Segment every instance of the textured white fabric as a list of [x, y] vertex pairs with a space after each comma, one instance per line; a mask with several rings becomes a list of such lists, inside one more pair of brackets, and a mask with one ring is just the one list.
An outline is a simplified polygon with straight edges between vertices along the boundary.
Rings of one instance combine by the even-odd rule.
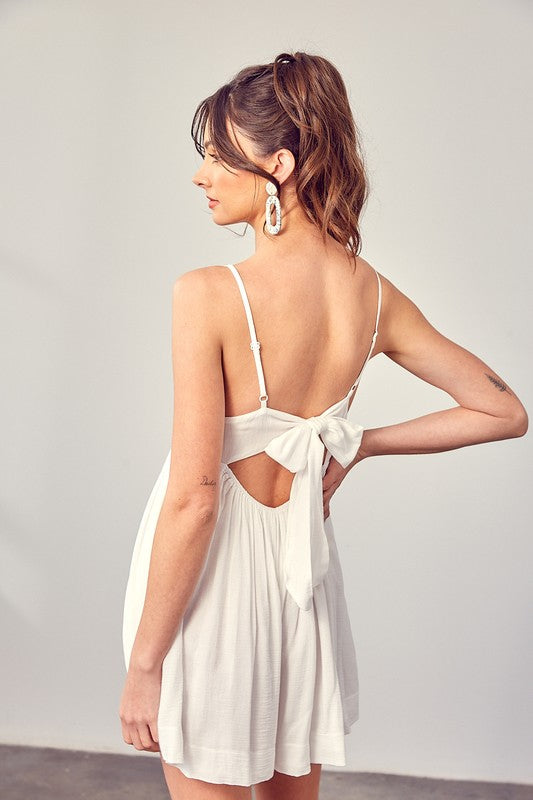
[[[158, 724], [161, 754], [165, 762], [179, 766], [186, 776], [210, 782], [248, 786], [270, 778], [275, 770], [292, 775], [308, 774], [311, 762], [341, 766], [346, 765], [344, 737], [358, 718], [358, 677], [355, 649], [347, 610], [342, 573], [331, 518], [323, 519], [322, 479], [332, 455], [345, 466], [354, 458], [360, 445], [363, 428], [346, 420], [350, 395], [355, 389], [375, 343], [381, 303], [381, 284], [379, 280], [378, 310], [372, 345], [358, 377], [346, 396], [317, 416], [305, 418], [267, 406], [263, 372], [249, 302], [235, 265], [227, 265], [236, 277], [246, 309], [262, 398], [260, 407], [248, 413], [226, 418], [219, 478], [220, 495], [218, 516], [204, 567], [182, 619], [177, 635], [164, 661]], [[170, 456], [169, 452], [144, 510], [134, 546], [124, 603], [123, 646], [127, 669], [144, 602], [153, 539], [169, 476]], [[275, 508], [260, 503], [248, 493], [227, 464], [264, 450], [294, 473], [289, 500]]]

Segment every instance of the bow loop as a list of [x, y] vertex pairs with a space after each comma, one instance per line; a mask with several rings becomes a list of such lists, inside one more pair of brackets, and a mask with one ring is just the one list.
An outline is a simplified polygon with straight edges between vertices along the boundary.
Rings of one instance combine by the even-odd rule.
[[311, 428], [298, 423], [286, 431], [272, 439], [266, 447], [265, 452], [272, 458], [277, 461], [292, 472], [297, 472], [305, 467], [308, 459], [310, 440], [312, 433]]
[[340, 417], [330, 417], [331, 423], [321, 432], [326, 446], [336, 460], [344, 467], [348, 466], [355, 457], [359, 448], [364, 430], [363, 426], [357, 425], [352, 425], [347, 419]]

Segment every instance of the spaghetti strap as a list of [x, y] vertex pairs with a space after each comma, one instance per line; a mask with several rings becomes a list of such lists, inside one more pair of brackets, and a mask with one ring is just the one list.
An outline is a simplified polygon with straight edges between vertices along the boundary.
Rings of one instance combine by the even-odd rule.
[[378, 334], [378, 328], [381, 309], [382, 293], [382, 288], [379, 274], [373, 266], [377, 278], [378, 286], [378, 297], [376, 319], [370, 348], [359, 374], [349, 391], [355, 390], [361, 378], [364, 369], [373, 351]]
[[259, 400], [262, 408], [267, 406], [268, 397], [266, 390], [264, 375], [260, 354], [260, 343], [257, 339], [257, 337], [250, 305], [244, 284], [238, 271], [233, 264], [226, 264], [232, 272], [237, 282], [240, 291], [244, 306], [248, 323], [251, 340], [250, 345], [253, 352], [260, 390]]
[[375, 332], [376, 338], [378, 333], [378, 326], [381, 309], [382, 295], [382, 287], [380, 277], [378, 272], [374, 269], [378, 283], [378, 303], [376, 319], [375, 328]]

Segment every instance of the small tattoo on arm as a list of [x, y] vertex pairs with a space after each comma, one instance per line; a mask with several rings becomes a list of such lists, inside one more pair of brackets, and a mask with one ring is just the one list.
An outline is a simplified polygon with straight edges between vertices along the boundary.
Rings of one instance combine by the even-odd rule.
[[207, 476], [205, 475], [204, 475], [200, 485], [216, 485], [216, 481], [214, 480], [208, 480]]
[[512, 395], [512, 393], [503, 382], [499, 380], [493, 376], [487, 373], [485, 373], [486, 376], [493, 385], [500, 391], [506, 391]]

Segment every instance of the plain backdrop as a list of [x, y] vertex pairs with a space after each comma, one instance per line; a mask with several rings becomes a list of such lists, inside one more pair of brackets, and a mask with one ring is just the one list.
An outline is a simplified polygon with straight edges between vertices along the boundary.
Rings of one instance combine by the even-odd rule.
[[[531, 322], [532, 280], [531, 207], [533, 119], [530, 92], [533, 4], [525, 0], [295, 1], [283, 4], [102, 0], [0, 2], [0, 240], [2, 347], [1, 628], [2, 632], [0, 742], [141, 755], [123, 742], [118, 711], [125, 674], [121, 638], [123, 599], [133, 544], [144, 506], [169, 447], [172, 421], [171, 294], [175, 279], [190, 268], [239, 261], [254, 250], [253, 232], [216, 226], [192, 177], [200, 162], [189, 135], [195, 106], [246, 65], [271, 61], [284, 50], [303, 50], [330, 58], [344, 76], [368, 163], [371, 195], [362, 220], [363, 256], [410, 297], [439, 330], [482, 358], [514, 389], [532, 413]], [[347, 738], [347, 770], [532, 783], [531, 469], [532, 436], [439, 454], [372, 458], [352, 471], [331, 504], [359, 664], [360, 718]], [[370, 362], [348, 419], [370, 428], [456, 405], [448, 395], [414, 377], [381, 354]]]

